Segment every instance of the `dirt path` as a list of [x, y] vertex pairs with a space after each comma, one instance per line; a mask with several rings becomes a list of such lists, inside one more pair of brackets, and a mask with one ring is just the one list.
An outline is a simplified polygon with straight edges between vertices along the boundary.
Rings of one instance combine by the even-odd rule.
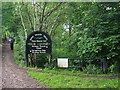
[[46, 87], [42, 85], [38, 85], [34, 79], [33, 79], [29, 76], [27, 74], [26, 70], [17, 66], [13, 61], [13, 51], [10, 50], [9, 45], [10, 44], [5, 44], [3, 45], [2, 54], [2, 88], [44, 88]]

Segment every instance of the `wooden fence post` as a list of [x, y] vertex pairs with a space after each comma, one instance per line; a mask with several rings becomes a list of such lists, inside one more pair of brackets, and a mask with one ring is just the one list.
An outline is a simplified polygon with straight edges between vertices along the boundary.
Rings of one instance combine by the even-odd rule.
[[101, 59], [101, 66], [102, 72], [106, 74], [107, 72], [107, 65], [108, 67], [107, 63], [107, 59], [105, 57]]

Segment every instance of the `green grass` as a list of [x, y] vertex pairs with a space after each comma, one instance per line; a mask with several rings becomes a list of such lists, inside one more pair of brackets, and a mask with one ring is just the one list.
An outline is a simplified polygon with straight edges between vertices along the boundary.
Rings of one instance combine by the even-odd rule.
[[[28, 67], [29, 68], [25, 67], [30, 71], [34, 71], [47, 73], [58, 74], [63, 75], [67, 75], [80, 76], [116, 76], [116, 74], [111, 73], [107, 74], [87, 74], [83, 72], [75, 70], [61, 69], [49, 69], [45, 68], [47, 69], [34, 68], [30, 67], [32, 68]], [[117, 76], [118, 76], [119, 75], [117, 75]]]
[[69, 75], [82, 76], [86, 76], [89, 75], [82, 72], [74, 70], [70, 70], [62, 69], [44, 69], [43, 72], [57, 74], [65, 75]]
[[37, 72], [29, 71], [28, 74], [34, 78], [37, 79], [38, 82], [43, 84], [51, 88], [117, 88], [118, 86], [118, 79], [112, 79], [98, 78], [100, 79], [96, 78], [84, 78], [76, 76], [69, 76], [58, 74], [47, 73]]

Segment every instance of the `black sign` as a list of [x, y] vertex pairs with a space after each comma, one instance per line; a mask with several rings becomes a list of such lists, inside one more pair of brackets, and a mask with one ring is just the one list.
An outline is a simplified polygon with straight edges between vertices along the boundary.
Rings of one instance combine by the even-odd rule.
[[27, 64], [28, 62], [28, 54], [33, 53], [40, 53], [38, 54], [46, 53], [51, 54], [52, 50], [52, 44], [50, 36], [46, 33], [45, 32], [35, 31], [36, 32], [32, 32], [27, 38], [26, 43], [26, 54]]

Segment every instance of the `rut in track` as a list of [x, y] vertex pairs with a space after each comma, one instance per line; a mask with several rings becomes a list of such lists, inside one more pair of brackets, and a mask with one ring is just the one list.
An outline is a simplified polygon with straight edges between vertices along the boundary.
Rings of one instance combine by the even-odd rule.
[[22, 68], [21, 68], [14, 63], [13, 56], [13, 51], [10, 50], [9, 45], [10, 44], [4, 44], [2, 50], [2, 61], [1, 59], [2, 63], [2, 88], [44, 88], [46, 87], [42, 85], [38, 85], [34, 79], [33, 79], [29, 76], [28, 75], [26, 70]]

